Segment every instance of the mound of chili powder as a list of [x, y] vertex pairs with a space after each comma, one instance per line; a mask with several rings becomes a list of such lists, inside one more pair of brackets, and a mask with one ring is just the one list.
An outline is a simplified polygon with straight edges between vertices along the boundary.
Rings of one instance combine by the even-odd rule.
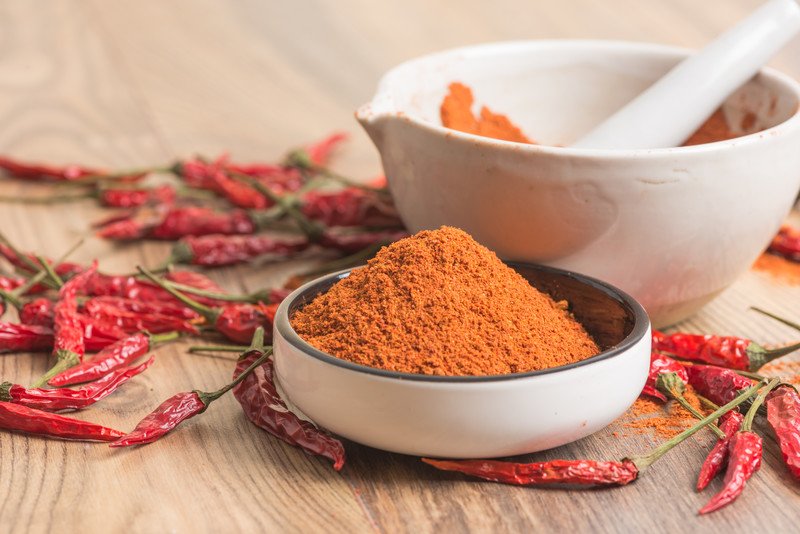
[[358, 269], [295, 314], [291, 322], [299, 335], [312, 345], [333, 356], [368, 366], [400, 372], [434, 375], [492, 375], [524, 372], [569, 364], [597, 354], [600, 350], [580, 324], [548, 296], [537, 290], [490, 251], [473, 240], [467, 233], [450, 226], [433, 231], [424, 231], [384, 248], [365, 267]]

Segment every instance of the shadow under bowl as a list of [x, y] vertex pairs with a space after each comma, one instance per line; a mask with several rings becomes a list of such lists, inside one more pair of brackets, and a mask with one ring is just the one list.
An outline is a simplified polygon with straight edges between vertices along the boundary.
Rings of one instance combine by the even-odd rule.
[[523, 373], [489, 376], [435, 376], [393, 372], [356, 364], [321, 352], [303, 340], [290, 325], [293, 314], [349, 274], [349, 270], [327, 275], [296, 289], [280, 306], [275, 317], [274, 346], [277, 379], [289, 401], [317, 424], [348, 439], [384, 450], [412, 455], [458, 458], [486, 458], [516, 455], [548, 449], [572, 442], [602, 429], [625, 412], [641, 392], [647, 376], [651, 345], [649, 320], [642, 306], [626, 293], [600, 280], [554, 268], [522, 263], [508, 263], [532, 285], [557, 300], [567, 300], [571, 311], [603, 350], [593, 357], [565, 366]]

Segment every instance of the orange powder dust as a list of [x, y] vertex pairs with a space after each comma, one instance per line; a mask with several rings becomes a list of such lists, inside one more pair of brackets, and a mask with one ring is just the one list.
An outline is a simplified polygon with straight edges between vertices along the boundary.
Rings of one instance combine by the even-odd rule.
[[547, 295], [538, 291], [493, 253], [473, 240], [468, 234], [455, 228], [443, 227], [434, 231], [424, 231], [383, 248], [365, 267], [356, 270], [296, 313], [291, 320], [296, 332], [313, 346], [336, 357], [367, 366], [400, 372], [433, 375], [496, 375], [531, 371], [573, 363], [599, 353], [599, 347], [566, 310]]
[[782, 282], [792, 285], [800, 285], [800, 263], [791, 261], [780, 256], [768, 253], [763, 253], [756, 261], [752, 268], [757, 271], [765, 273]]
[[[624, 416], [628, 420], [622, 424], [636, 433], [641, 434], [652, 432], [660, 438], [668, 439], [693, 426], [697, 421], [692, 414], [675, 401], [670, 401], [665, 404], [649, 397], [640, 396]], [[688, 385], [683, 395], [692, 407], [704, 414], [704, 410], [695, 392]]]
[[481, 108], [478, 118], [473, 114], [472, 109], [474, 102], [474, 97], [471, 89], [462, 83], [454, 82], [449, 85], [449, 92], [444, 99], [440, 108], [440, 115], [442, 123], [445, 127], [464, 132], [502, 140], [524, 143], [534, 143], [525, 134], [504, 115], [495, 113], [485, 106]]

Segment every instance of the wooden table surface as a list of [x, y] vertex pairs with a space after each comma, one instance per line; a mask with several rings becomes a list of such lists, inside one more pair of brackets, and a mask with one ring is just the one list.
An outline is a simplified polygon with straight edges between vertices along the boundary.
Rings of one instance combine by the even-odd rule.
[[[629, 39], [698, 47], [756, 7], [759, 0], [675, 0], [428, 2], [421, 0], [312, 2], [178, 0], [30, 2], [2, 0], [0, 8], [0, 153], [55, 162], [77, 162], [120, 168], [161, 163], [195, 153], [214, 155], [229, 149], [239, 159], [277, 160], [286, 149], [340, 128], [355, 134], [336, 164], [340, 170], [366, 179], [380, 172], [377, 154], [352, 117], [354, 108], [369, 99], [382, 72], [403, 60], [447, 47], [497, 40], [559, 37]], [[349, 464], [339, 475], [325, 462], [275, 440], [246, 421], [234, 399], [227, 397], [160, 443], [133, 450], [114, 451], [106, 447], [0, 433], [0, 529], [4, 531], [164, 532], [225, 531], [519, 531], [682, 531], [743, 532], [796, 530], [800, 512], [800, 486], [786, 474], [773, 439], [767, 438], [764, 466], [735, 505], [706, 518], [695, 515], [708, 496], [693, 492], [693, 476], [712, 438], [705, 434], [681, 446], [632, 486], [602, 491], [534, 490], [470, 481], [431, 470], [412, 457], [391, 454], [348, 443]], [[155, 367], [82, 416], [127, 430], [159, 402], [179, 390], [214, 389], [228, 380], [233, 366], [231, 358], [191, 356], [178, 344], [159, 349]], [[757, 303], [798, 320], [800, 288], [782, 285], [759, 273], [749, 273], [682, 328], [693, 331], [734, 333], [777, 344], [797, 335], [746, 310]], [[53, 206], [0, 205], [0, 229], [22, 247], [57, 256], [87, 230], [87, 223], [102, 214], [89, 202]], [[612, 459], [649, 448], [658, 438], [645, 436], [612, 437], [615, 425], [589, 438], [530, 458], [584, 457]], [[118, 247], [90, 238], [75, 259], [99, 258], [107, 272], [129, 272], [135, 264], [157, 265], [166, 258], [167, 245], [149, 243]], [[255, 290], [283, 280], [298, 263], [270, 267], [219, 269], [211, 275], [231, 291]], [[1, 358], [2, 378], [27, 383], [49, 365], [44, 355], [10, 355]], [[800, 78], [800, 40], [795, 40], [773, 63]], [[0, 194], [20, 193], [20, 185], [4, 183]], [[47, 193], [46, 188], [26, 188], [26, 194]]]

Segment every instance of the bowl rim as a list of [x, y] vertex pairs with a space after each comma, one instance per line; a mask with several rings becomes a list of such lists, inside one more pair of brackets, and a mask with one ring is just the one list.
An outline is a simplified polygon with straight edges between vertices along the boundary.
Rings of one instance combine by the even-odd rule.
[[513, 269], [518, 266], [557, 274], [571, 278], [599, 290], [628, 308], [632, 313], [634, 320], [631, 332], [616, 345], [591, 357], [562, 366], [520, 373], [478, 376], [456, 376], [428, 375], [391, 371], [367, 366], [341, 359], [323, 352], [311, 345], [300, 337], [291, 325], [289, 318], [289, 310], [298, 299], [312, 294], [316, 296], [319, 292], [319, 287], [328, 283], [334, 278], [342, 279], [348, 276], [353, 269], [347, 269], [323, 276], [306, 283], [292, 292], [281, 302], [275, 316], [276, 337], [279, 335], [297, 350], [322, 362], [353, 371], [391, 379], [409, 381], [447, 383], [494, 382], [550, 375], [601, 362], [623, 354], [637, 345], [650, 330], [650, 320], [644, 308], [632, 296], [610, 284], [592, 277], [571, 271], [537, 264], [522, 262], [503, 262]]
[[726, 140], [687, 146], [655, 148], [622, 149], [612, 148], [578, 148], [567, 146], [554, 146], [522, 143], [491, 138], [447, 128], [395, 109], [377, 113], [372, 110], [374, 106], [380, 108], [391, 102], [390, 83], [402, 70], [410, 68], [415, 64], [438, 59], [451, 55], [455, 56], [467, 54], [476, 56], [517, 49], [559, 47], [564, 49], [590, 47], [606, 50], [616, 50], [647, 53], [657, 55], [683, 58], [698, 50], [688, 48], [654, 43], [619, 40], [589, 39], [543, 39], [502, 41], [452, 48], [427, 54], [406, 61], [390, 69], [380, 78], [376, 92], [371, 100], [357, 109], [355, 115], [360, 122], [370, 122], [379, 118], [393, 117], [407, 121], [432, 133], [472, 143], [480, 142], [500, 149], [562, 156], [595, 158], [599, 156], [615, 159], [657, 157], [716, 152], [745, 144], [763, 142], [786, 130], [800, 129], [800, 81], [771, 67], [763, 67], [756, 73], [775, 83], [797, 99], [798, 106], [794, 113], [784, 121], [764, 130]]

